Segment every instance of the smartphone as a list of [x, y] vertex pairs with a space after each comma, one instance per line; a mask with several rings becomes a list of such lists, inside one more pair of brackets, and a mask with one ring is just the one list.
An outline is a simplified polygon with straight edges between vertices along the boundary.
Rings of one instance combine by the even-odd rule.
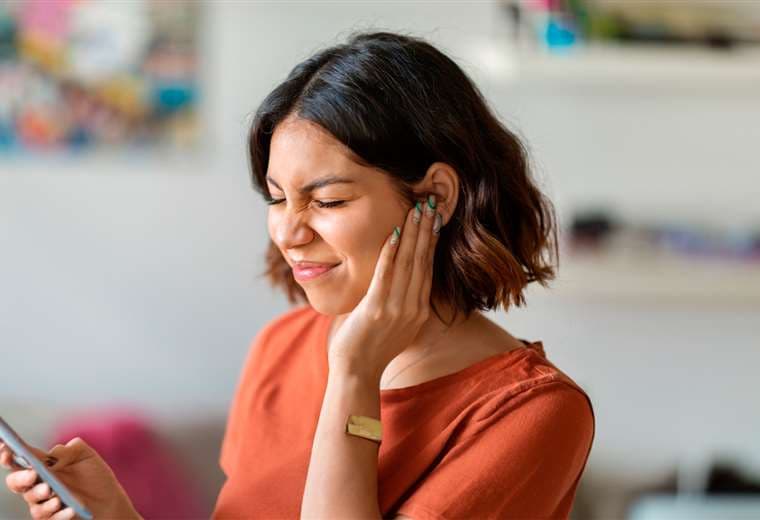
[[27, 469], [34, 469], [41, 480], [47, 483], [59, 498], [64, 505], [72, 508], [78, 516], [85, 520], [91, 520], [94, 518], [91, 512], [84, 507], [74, 496], [62, 482], [48, 469], [46, 465], [35, 456], [26, 446], [19, 435], [0, 416], [0, 438], [10, 449], [13, 453], [13, 457], [17, 464]]

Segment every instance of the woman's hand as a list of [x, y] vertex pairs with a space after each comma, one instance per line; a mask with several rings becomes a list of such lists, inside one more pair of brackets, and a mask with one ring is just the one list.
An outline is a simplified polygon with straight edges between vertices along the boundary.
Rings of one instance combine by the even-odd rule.
[[435, 210], [435, 199], [432, 194], [427, 201], [419, 203], [408, 212], [399, 241], [395, 242], [396, 231], [386, 240], [381, 250], [372, 281], [366, 295], [335, 332], [330, 344], [328, 357], [331, 369], [336, 367], [375, 378], [379, 384], [380, 377], [389, 363], [413, 341], [430, 314], [430, 297], [432, 284], [433, 260], [442, 218]]
[[[94, 450], [81, 439], [77, 437], [68, 442], [65, 446], [58, 444], [48, 453], [33, 447], [27, 446], [42, 462], [48, 461], [49, 468], [55, 475], [93, 515], [97, 519], [141, 519], [110, 467], [106, 463]], [[28, 505], [32, 518], [37, 519], [65, 520], [75, 518], [73, 509], [64, 506], [47, 483], [41, 481], [34, 470], [22, 468], [13, 460], [11, 450], [0, 442], [0, 465], [12, 471], [6, 478], [7, 487], [13, 492], [21, 495]]]

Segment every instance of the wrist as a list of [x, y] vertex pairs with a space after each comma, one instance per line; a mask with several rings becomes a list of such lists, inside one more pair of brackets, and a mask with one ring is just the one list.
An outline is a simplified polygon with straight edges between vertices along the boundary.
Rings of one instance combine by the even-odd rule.
[[380, 380], [384, 369], [379, 369], [371, 364], [367, 363], [366, 359], [336, 358], [330, 360], [328, 370], [328, 380], [341, 380], [350, 381], [359, 384], [366, 384], [379, 388]]
[[115, 506], [113, 514], [108, 515], [109, 518], [115, 518], [133, 520], [144, 520], [142, 516], [139, 513], [134, 507], [129, 499], [126, 499], [126, 501], [120, 501], [120, 503]]
[[116, 481], [118, 488], [117, 495], [111, 505], [110, 510], [104, 517], [109, 518], [115, 518], [131, 520], [144, 520], [134, 506], [126, 492], [118, 481]]

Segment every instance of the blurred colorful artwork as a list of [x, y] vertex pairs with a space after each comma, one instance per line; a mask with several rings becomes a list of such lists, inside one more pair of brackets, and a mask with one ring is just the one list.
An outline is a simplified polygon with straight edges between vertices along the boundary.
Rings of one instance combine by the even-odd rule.
[[195, 0], [0, 0], [0, 155], [31, 151], [116, 148], [121, 147], [185, 147], [193, 144], [197, 136], [197, 55], [199, 2]]

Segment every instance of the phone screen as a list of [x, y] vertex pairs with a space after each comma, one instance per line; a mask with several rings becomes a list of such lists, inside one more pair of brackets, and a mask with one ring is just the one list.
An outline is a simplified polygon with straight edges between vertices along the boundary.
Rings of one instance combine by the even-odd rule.
[[58, 478], [48, 469], [46, 465], [35, 456], [26, 446], [19, 435], [0, 416], [0, 438], [11, 450], [14, 454], [14, 460], [20, 465], [28, 469], [34, 469], [41, 480], [47, 483], [65, 505], [72, 508], [78, 516], [85, 520], [93, 520], [93, 515], [74, 496]]

